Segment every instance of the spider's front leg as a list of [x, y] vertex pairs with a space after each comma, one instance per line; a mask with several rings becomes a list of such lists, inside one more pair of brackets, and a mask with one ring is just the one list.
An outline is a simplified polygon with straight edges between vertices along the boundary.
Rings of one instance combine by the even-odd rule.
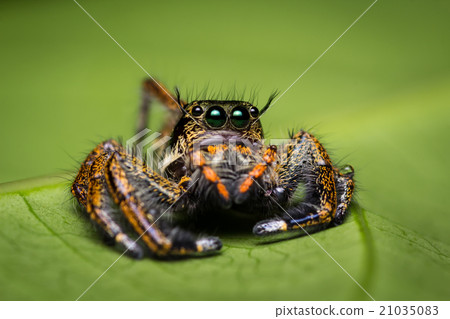
[[175, 205], [181, 206], [182, 197], [185, 193], [184, 189], [153, 171], [136, 158], [122, 152], [117, 152], [111, 159], [107, 174], [107, 179], [113, 198], [135, 230], [153, 253], [159, 256], [185, 255], [195, 253], [200, 253], [221, 250], [221, 241], [215, 237], [197, 238], [189, 232], [177, 227], [172, 227], [165, 219], [160, 220], [163, 214], [168, 213]]
[[[280, 183], [273, 192], [273, 198], [285, 198], [287, 203], [280, 203], [280, 206], [286, 206], [281, 218], [262, 221], [255, 225], [254, 230], [255, 235], [265, 235], [278, 232], [299, 229], [316, 229], [329, 224], [333, 221], [341, 223], [345, 215], [353, 193], [353, 173], [342, 174], [333, 167], [330, 159], [325, 149], [316, 138], [307, 132], [302, 131], [293, 136], [294, 141], [287, 146], [287, 156], [280, 164], [277, 170], [280, 177]], [[301, 201], [298, 203], [294, 203], [296, 199]]]
[[107, 164], [112, 155], [116, 150], [122, 148], [119, 144], [113, 140], [109, 140], [98, 145], [87, 157], [83, 163], [75, 180], [72, 185], [71, 190], [73, 194], [80, 204], [84, 206], [91, 219], [103, 230], [108, 237], [112, 239], [131, 256], [135, 258], [142, 258], [143, 254], [142, 248], [133, 241], [125, 232], [121, 226], [117, 223], [113, 217], [115, 211], [117, 210], [114, 202], [110, 196], [104, 172]]
[[192, 253], [212, 251], [221, 249], [221, 242], [216, 237], [197, 238], [188, 232], [171, 226], [159, 219], [176, 204], [178, 204], [185, 191], [181, 188], [151, 170], [137, 158], [125, 153], [124, 149], [116, 141], [108, 141], [99, 145], [86, 159], [72, 188], [73, 193], [86, 208], [92, 219], [96, 222], [113, 238], [131, 251], [134, 257], [141, 257], [142, 253], [139, 246], [126, 235], [112, 217], [112, 204], [116, 204], [136, 232], [153, 254], [160, 256], [183, 255]]

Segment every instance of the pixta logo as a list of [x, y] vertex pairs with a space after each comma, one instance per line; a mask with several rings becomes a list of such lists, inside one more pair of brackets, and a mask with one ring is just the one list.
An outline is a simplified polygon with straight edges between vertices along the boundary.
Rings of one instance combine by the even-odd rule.
[[151, 130], [147, 128], [144, 129], [126, 141], [126, 151], [128, 154], [132, 154], [139, 159], [146, 162], [147, 166], [157, 168], [161, 168], [164, 164], [162, 160], [161, 155], [171, 151], [168, 143], [171, 138], [168, 136], [162, 136], [162, 134], [158, 132], [155, 132], [151, 134]]

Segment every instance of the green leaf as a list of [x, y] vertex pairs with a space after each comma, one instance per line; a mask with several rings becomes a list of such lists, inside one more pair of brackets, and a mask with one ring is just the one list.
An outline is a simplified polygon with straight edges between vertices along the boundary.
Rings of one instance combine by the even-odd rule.
[[[343, 159], [356, 168], [357, 200], [368, 210], [354, 209], [352, 216], [344, 225], [315, 234], [313, 238], [376, 299], [450, 299], [449, 252], [450, 205], [448, 167], [450, 79], [449, 3], [399, 0], [378, 2], [261, 118], [269, 138], [285, 138], [287, 129], [311, 128], [336, 159]], [[0, 183], [67, 170], [73, 173], [95, 144], [105, 139], [120, 136], [125, 140], [133, 135], [139, 98], [138, 87], [144, 74], [114, 42], [71, 1], [37, 2], [4, 1], [0, 15], [2, 58], [0, 134], [1, 138]], [[162, 80], [168, 88], [181, 86], [183, 99], [210, 85], [207, 93], [227, 95], [235, 82], [238, 90], [257, 88], [258, 106], [276, 89], [283, 93], [373, 1], [314, 1], [262, 2], [242, 1], [238, 4], [206, 1], [136, 1], [131, 3], [120, 1], [83, 1], [82, 5], [152, 75]], [[221, 235], [225, 245], [222, 255], [176, 262], [137, 261], [122, 257], [81, 299], [369, 299], [366, 295], [311, 238], [305, 237], [264, 245], [249, 232]], [[84, 214], [76, 209], [67, 187], [53, 178], [0, 184], [0, 299], [77, 299], [121, 254], [105, 245]], [[156, 107], [151, 115], [150, 129], [158, 131], [165, 113]], [[148, 32], [163, 27], [164, 32]]]
[[[356, 206], [347, 222], [340, 226], [307, 236], [267, 244], [251, 235], [251, 231], [221, 234], [224, 244], [222, 252], [216, 256], [167, 262], [148, 259], [138, 261], [125, 257], [120, 258], [81, 299], [86, 300], [346, 300], [371, 300], [368, 296], [344, 271], [341, 266], [376, 300], [449, 299], [449, 286], [441, 284], [450, 280], [450, 261], [448, 245], [426, 238]], [[78, 209], [71, 197], [67, 185], [57, 184], [23, 190], [24, 183], [1, 188], [0, 201], [0, 250], [2, 254], [0, 261], [0, 300], [75, 300], [120, 256], [120, 252], [106, 246], [84, 213]]]

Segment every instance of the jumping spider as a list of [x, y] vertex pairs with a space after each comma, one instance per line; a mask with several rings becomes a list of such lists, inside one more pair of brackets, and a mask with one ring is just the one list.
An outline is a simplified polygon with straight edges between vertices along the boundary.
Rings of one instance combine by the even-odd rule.
[[[165, 155], [163, 169], [158, 173], [137, 156], [127, 152], [123, 146], [114, 140], [107, 140], [99, 145], [86, 157], [71, 188], [72, 193], [85, 208], [91, 219], [100, 226], [109, 238], [126, 250], [128, 254], [136, 258], [142, 258], [147, 247], [153, 256], [165, 257], [195, 254], [221, 250], [222, 243], [217, 237], [197, 237], [191, 232], [177, 226], [173, 219], [160, 217], [178, 212], [191, 217], [200, 214], [214, 221], [214, 215], [219, 211], [238, 211], [265, 219], [254, 225], [253, 232], [257, 236], [302, 229], [315, 230], [342, 223], [350, 204], [354, 187], [352, 167], [348, 166], [341, 172], [334, 166], [324, 148], [314, 136], [304, 131], [291, 135], [291, 140], [280, 147], [263, 145], [263, 130], [259, 118], [269, 107], [272, 99], [260, 110], [249, 102], [232, 100], [199, 100], [187, 103], [180, 99], [179, 94], [173, 95], [155, 80], [146, 80], [143, 86], [144, 95], [137, 131], [146, 128], [150, 102], [156, 98], [170, 110], [171, 116], [162, 131], [163, 136], [171, 136], [171, 151]], [[145, 245], [140, 245], [134, 240], [138, 235]], [[131, 225], [132, 233], [125, 231]], [[124, 219], [118, 219], [117, 211]]]

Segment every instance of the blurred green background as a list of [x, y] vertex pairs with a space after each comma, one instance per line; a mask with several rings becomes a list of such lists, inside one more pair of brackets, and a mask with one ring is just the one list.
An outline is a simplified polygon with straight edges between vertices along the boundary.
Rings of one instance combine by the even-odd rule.
[[[450, 4], [445, 1], [393, 1], [381, 0], [298, 81], [261, 120], [270, 138], [285, 138], [289, 128], [313, 128], [312, 132], [319, 136], [336, 161], [353, 164], [357, 173], [359, 203], [374, 214], [442, 244], [449, 245], [450, 206], [448, 156], [448, 142], [450, 125]], [[72, 0], [61, 1], [1, 1], [0, 6], [0, 67], [1, 136], [0, 183], [76, 171], [81, 160], [96, 143], [106, 138], [122, 136], [125, 140], [134, 134], [141, 81], [146, 75]], [[86, 1], [80, 0], [83, 6], [147, 71], [171, 88], [178, 85], [183, 93], [199, 90], [209, 85], [209, 91], [256, 89], [259, 103], [263, 104], [273, 89], [285, 90], [373, 1]], [[163, 112], [160, 108], [153, 115], [151, 128], [157, 130]]]

